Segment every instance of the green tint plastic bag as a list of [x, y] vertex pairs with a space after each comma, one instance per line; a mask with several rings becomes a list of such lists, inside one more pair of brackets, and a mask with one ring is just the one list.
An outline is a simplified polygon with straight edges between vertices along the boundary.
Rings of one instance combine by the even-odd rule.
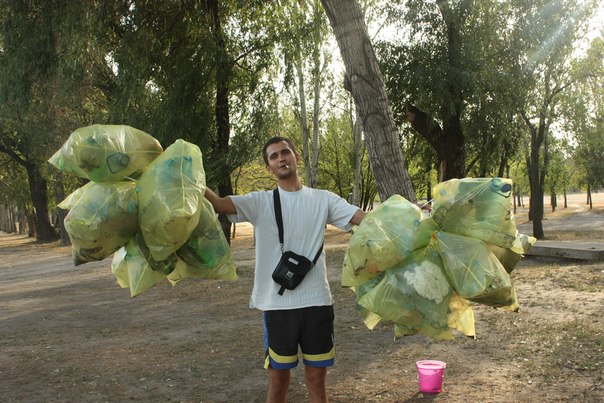
[[116, 277], [119, 285], [123, 288], [129, 288], [132, 298], [151, 288], [165, 279], [165, 275], [152, 269], [138, 248], [135, 241], [133, 239], [115, 253], [112, 263], [112, 271]]
[[517, 254], [523, 255], [526, 254], [535, 243], [537, 238], [523, 234], [517, 233], [516, 238], [511, 248], [511, 251]]
[[167, 277], [173, 284], [185, 277], [196, 277], [209, 279], [232, 280], [237, 279], [236, 268], [229, 245], [211, 204], [204, 198], [200, 206], [200, 216], [198, 225], [184, 245], [175, 253], [184, 264], [177, 265], [175, 272]]
[[125, 260], [127, 252], [125, 247], [120, 247], [114, 254], [111, 267], [113, 273], [120, 287], [125, 288], [129, 288], [128, 266]]
[[510, 197], [512, 189], [512, 181], [508, 179], [496, 178], [465, 178], [463, 179], [454, 179], [439, 183], [434, 187], [433, 218], [442, 231], [473, 237], [504, 248], [511, 248], [516, 238], [516, 227], [510, 207]]
[[525, 253], [527, 253], [531, 246], [536, 242], [536, 238], [518, 233], [514, 242], [510, 249], [498, 247], [497, 245], [488, 244], [489, 248], [502, 264], [508, 273], [511, 273], [517, 264], [522, 258]]
[[73, 132], [61, 148], [48, 161], [63, 172], [69, 173], [98, 182], [109, 182], [122, 180], [137, 175], [152, 161], [161, 154], [162, 148], [159, 142], [150, 135], [140, 130], [124, 125], [94, 125], [80, 128]]
[[511, 279], [505, 269], [485, 243], [481, 240], [444, 232], [436, 232], [433, 237], [432, 245], [441, 257], [446, 275], [458, 295], [470, 301], [496, 307], [518, 307]]
[[71, 210], [82, 196], [85, 194], [86, 190], [91, 186], [93, 186], [93, 182], [90, 182], [78, 188], [70, 194], [62, 201], [56, 206], [60, 208], [66, 210]]
[[[401, 264], [383, 272], [357, 289], [357, 303], [362, 309], [378, 316], [384, 320], [395, 322], [395, 332], [398, 336], [414, 334], [418, 332], [437, 339], [452, 339], [447, 320], [449, 303], [452, 290], [442, 270], [442, 263], [438, 254], [429, 248], [424, 248], [414, 252]], [[374, 317], [365, 312], [365, 317]], [[375, 317], [371, 322], [375, 324]]]
[[120, 247], [126, 244], [136, 233], [138, 226], [138, 208], [134, 182], [124, 182], [102, 183], [90, 182], [76, 191], [79, 195], [71, 198], [70, 209], [64, 221], [65, 227], [71, 241], [75, 265], [98, 260], [103, 260]]
[[476, 334], [475, 329], [475, 318], [472, 304], [468, 301], [462, 298], [453, 291], [449, 304], [449, 312], [447, 320], [449, 328], [458, 330], [468, 337], [475, 337]]
[[140, 252], [149, 264], [152, 270], [159, 272], [165, 275], [172, 273], [176, 266], [177, 260], [178, 260], [176, 254], [174, 253], [170, 255], [165, 259], [160, 261], [155, 260], [150, 253], [149, 249], [144, 240], [144, 238], [140, 232], [136, 234], [134, 239]]
[[205, 176], [202, 160], [202, 156], [198, 146], [179, 139], [165, 150], [162, 155], [151, 163], [140, 179], [137, 189], [139, 193], [139, 222], [140, 228], [151, 255], [157, 261], [164, 260], [177, 251], [189, 238], [199, 221], [200, 207], [205, 189]]
[[433, 231], [437, 230], [435, 223], [428, 217], [414, 204], [399, 195], [393, 195], [374, 210], [368, 213], [350, 239], [349, 247], [345, 255], [342, 277], [342, 286], [355, 287], [371, 279], [381, 272], [404, 261], [413, 251], [428, 245]]
[[[460, 297], [454, 292], [452, 292], [448, 307], [447, 322], [449, 329], [454, 329], [469, 337], [476, 337], [475, 324], [475, 318], [472, 304], [468, 301]], [[361, 315], [365, 323], [369, 329], [373, 329], [382, 319], [380, 316], [357, 305], [357, 308]], [[415, 329], [409, 327], [403, 324], [399, 325], [394, 323], [394, 331], [395, 337], [402, 337], [408, 335], [415, 334]], [[448, 332], [443, 332], [438, 334], [440, 339], [452, 339], [452, 334]]]

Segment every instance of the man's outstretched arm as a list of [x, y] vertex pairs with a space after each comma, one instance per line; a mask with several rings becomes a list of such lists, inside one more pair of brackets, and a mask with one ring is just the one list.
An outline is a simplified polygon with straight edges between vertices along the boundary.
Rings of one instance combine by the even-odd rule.
[[237, 212], [236, 208], [230, 197], [220, 197], [210, 189], [206, 188], [205, 192], [205, 196], [207, 200], [211, 203], [216, 213], [232, 214], [236, 214]]
[[359, 209], [358, 209], [356, 213], [353, 216], [350, 221], [351, 224], [356, 225], [360, 225], [361, 221], [362, 221], [366, 214], [363, 210]]

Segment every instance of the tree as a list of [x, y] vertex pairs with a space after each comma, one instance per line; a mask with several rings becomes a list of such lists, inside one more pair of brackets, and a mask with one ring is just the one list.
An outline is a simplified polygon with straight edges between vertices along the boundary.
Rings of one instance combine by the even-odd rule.
[[49, 242], [57, 239], [57, 235], [50, 223], [48, 205], [48, 186], [44, 173], [49, 145], [53, 145], [53, 136], [48, 134], [55, 131], [58, 127], [56, 115], [60, 115], [59, 66], [57, 49], [60, 45], [60, 18], [65, 6], [62, 2], [24, 2], [16, 1], [0, 6], [1, 41], [0, 62], [0, 69], [3, 73], [0, 79], [0, 150], [26, 172], [35, 221], [30, 229], [35, 235], [38, 242]]
[[329, 69], [331, 62], [330, 50], [326, 48], [328, 28], [326, 17], [319, 0], [306, 0], [302, 1], [287, 2], [277, 10], [277, 23], [279, 34], [278, 49], [282, 58], [283, 78], [283, 84], [288, 93], [289, 99], [284, 97], [285, 102], [291, 100], [291, 107], [296, 115], [299, 125], [299, 132], [294, 138], [301, 138], [300, 148], [304, 169], [305, 184], [310, 187], [317, 187], [318, 181], [318, 169], [320, 148], [319, 135], [322, 124], [322, 115], [327, 113], [326, 106], [330, 101], [331, 93], [325, 89], [330, 87], [331, 75]]
[[355, 102], [355, 107], [359, 114], [365, 135], [371, 168], [375, 178], [380, 198], [384, 200], [394, 194], [400, 194], [414, 203], [416, 198], [406, 167], [388, 98], [375, 53], [369, 37], [360, 7], [356, 0], [321, 0], [326, 12], [338, 43], [346, 71], [345, 85], [349, 88]]
[[545, 181], [545, 188], [549, 191], [550, 197], [550, 203], [552, 211], [555, 211], [557, 207], [557, 200], [558, 192], [562, 191], [565, 196], [570, 176], [570, 172], [569, 167], [573, 164], [570, 164], [564, 153], [564, 141], [561, 139], [556, 139], [554, 138], [550, 147], [550, 158], [548, 170], [548, 174]]
[[591, 193], [592, 187], [604, 186], [604, 90], [601, 84], [604, 79], [604, 66], [602, 62], [604, 58], [604, 34], [602, 30], [599, 36], [592, 40], [584, 56], [573, 64], [572, 75], [577, 78], [562, 98], [561, 103], [563, 105], [564, 129], [571, 134], [575, 144], [574, 151], [574, 166], [579, 167], [588, 193], [587, 203], [592, 207], [591, 200]]
[[20, 234], [26, 234], [33, 233], [34, 228], [29, 228], [27, 217], [27, 213], [31, 211], [31, 199], [28, 189], [23, 184], [27, 182], [27, 178], [22, 169], [15, 161], [3, 154], [0, 154], [0, 230], [9, 233], [18, 232]]
[[[398, 34], [380, 42], [378, 46], [381, 64], [397, 124], [402, 128], [411, 127], [406, 137], [420, 137], [434, 152], [420, 154], [422, 158], [430, 157], [438, 171], [438, 181], [470, 175], [477, 176], [502, 175], [507, 162], [518, 148], [520, 132], [516, 122], [517, 98], [513, 65], [515, 52], [509, 40], [509, 2], [493, 1], [476, 2], [461, 0], [428, 2], [422, 1], [390, 1], [384, 7], [384, 13]], [[426, 169], [431, 169], [432, 165], [425, 165]], [[415, 139], [408, 143], [417, 144]]]
[[[529, 147], [525, 156], [528, 169], [530, 187], [531, 191], [529, 217], [533, 223], [533, 235], [538, 239], [545, 238], [542, 222], [544, 212], [543, 203], [545, 180], [550, 159], [550, 128], [558, 117], [558, 102], [562, 93], [571, 85], [575, 78], [570, 75], [570, 62], [574, 49], [574, 43], [584, 27], [591, 10], [586, 4], [563, 0], [553, 2], [531, 2], [518, 8], [514, 16], [520, 27], [516, 40], [517, 46], [521, 51], [519, 55], [519, 69], [522, 73], [522, 81], [526, 92], [522, 104], [519, 108], [519, 113], [526, 125], [529, 135]], [[532, 51], [536, 46], [537, 52]], [[533, 53], [529, 58], [529, 52]]]
[[[165, 147], [181, 138], [199, 145], [203, 153], [207, 184], [224, 196], [232, 193], [231, 172], [257, 156], [260, 145], [274, 126], [278, 109], [275, 105], [276, 95], [271, 82], [263, 76], [273, 63], [274, 28], [269, 23], [271, 13], [266, 12], [268, 4], [256, 3], [247, 7], [239, 7], [240, 2], [208, 0], [201, 2], [182, 2], [172, 1], [133, 3], [126, 1], [95, 4], [89, 15], [104, 22], [105, 28], [95, 27], [96, 42], [102, 43], [105, 48], [102, 53], [110, 68], [99, 82], [108, 99], [108, 112], [104, 119], [109, 122], [126, 122], [155, 136]], [[226, 217], [220, 217], [227, 237], [231, 226]]]

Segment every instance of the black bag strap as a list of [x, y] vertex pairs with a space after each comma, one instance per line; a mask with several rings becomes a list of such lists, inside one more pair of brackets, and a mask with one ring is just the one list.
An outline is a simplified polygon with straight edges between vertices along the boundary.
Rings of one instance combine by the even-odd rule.
[[[284, 250], [283, 244], [284, 242], [283, 227], [283, 223], [281, 207], [279, 192], [278, 188], [273, 189], [273, 195], [275, 215], [279, 233], [279, 239], [281, 246], [281, 251], [283, 254]], [[318, 260], [321, 254], [323, 249], [324, 243], [322, 243], [315, 257], [312, 262], [314, 266]]]

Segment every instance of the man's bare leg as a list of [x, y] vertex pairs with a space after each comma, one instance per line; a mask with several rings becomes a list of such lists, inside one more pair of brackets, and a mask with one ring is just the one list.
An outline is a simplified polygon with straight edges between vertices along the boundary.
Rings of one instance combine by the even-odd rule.
[[289, 369], [285, 370], [277, 370], [269, 367], [269, 384], [267, 398], [267, 403], [287, 403], [287, 395], [291, 376], [291, 372]]
[[327, 403], [326, 379], [327, 377], [327, 367], [319, 367], [305, 366], [305, 382], [309, 395], [309, 402], [314, 403]]

